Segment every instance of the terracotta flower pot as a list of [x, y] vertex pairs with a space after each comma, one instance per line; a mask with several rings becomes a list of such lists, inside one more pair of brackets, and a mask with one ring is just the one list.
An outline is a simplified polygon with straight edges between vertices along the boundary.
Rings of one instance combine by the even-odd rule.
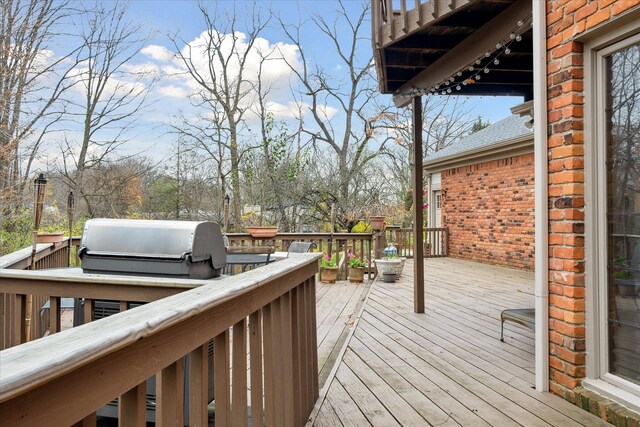
[[349, 275], [348, 280], [353, 283], [362, 283], [364, 280], [364, 267], [350, 267], [349, 270]]
[[246, 231], [254, 238], [272, 238], [276, 236], [278, 231], [278, 227], [270, 226], [254, 226], [252, 227], [245, 227]]
[[338, 273], [338, 268], [336, 267], [322, 267], [320, 270], [320, 281], [323, 283], [335, 283], [337, 279]]
[[62, 232], [52, 232], [50, 233], [38, 233], [37, 236], [37, 240], [36, 238], [37, 243], [57, 243], [61, 242], [64, 238], [64, 233]]
[[380, 231], [385, 229], [386, 228], [385, 217], [383, 216], [372, 216], [374, 217], [370, 217], [371, 224], [371, 228], [375, 231]]

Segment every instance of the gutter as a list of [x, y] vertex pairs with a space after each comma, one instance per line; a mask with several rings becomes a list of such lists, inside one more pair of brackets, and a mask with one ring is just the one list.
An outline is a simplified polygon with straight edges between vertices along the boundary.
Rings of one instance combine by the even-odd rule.
[[548, 141], [547, 128], [547, 98], [546, 17], [546, 2], [540, 1], [533, 1], [533, 43], [534, 119], [534, 138], [535, 202], [535, 326], [535, 387], [538, 392], [545, 392], [549, 390], [549, 313], [548, 244], [548, 170], [547, 145]]
[[472, 150], [457, 153], [431, 160], [427, 160], [423, 162], [423, 170], [430, 172], [436, 172], [440, 170], [457, 167], [494, 159], [529, 153], [533, 151], [534, 145], [534, 137], [532, 133], [487, 146], [480, 147]]

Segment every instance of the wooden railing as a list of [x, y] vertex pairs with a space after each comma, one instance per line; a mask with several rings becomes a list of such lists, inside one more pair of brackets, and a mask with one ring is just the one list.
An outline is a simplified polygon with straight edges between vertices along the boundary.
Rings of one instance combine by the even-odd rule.
[[[437, 228], [425, 228], [424, 233], [424, 258], [440, 257], [444, 257], [448, 256], [448, 245], [449, 243], [448, 228], [444, 227]], [[386, 228], [386, 241], [394, 243], [398, 251], [398, 256], [412, 258], [413, 256], [413, 229], [390, 226]]]
[[[316, 244], [314, 251], [323, 252], [327, 252], [331, 243], [332, 251], [340, 253], [345, 257], [349, 251], [358, 257], [369, 262], [370, 266], [373, 253], [373, 235], [369, 233], [326, 233], [278, 233], [273, 239], [258, 239], [254, 238], [248, 233], [227, 233], [231, 246], [274, 246], [276, 251], [286, 252], [290, 244], [295, 241], [299, 241], [312, 242]], [[347, 277], [347, 266], [345, 262], [341, 271], [343, 279]]]
[[[66, 272], [0, 270], [0, 281], [6, 292], [15, 294], [21, 307], [26, 294], [45, 294], [51, 299], [52, 309], [50, 328], [53, 335], [0, 351], [0, 418], [5, 425], [68, 425], [82, 421], [88, 425], [95, 425], [95, 411], [118, 396], [120, 425], [144, 425], [146, 379], [156, 375], [156, 402], [155, 419], [157, 425], [181, 425], [184, 413], [188, 413], [190, 425], [207, 425], [208, 343], [214, 340], [213, 360], [216, 426], [247, 425], [250, 406], [251, 425], [288, 426], [304, 424], [318, 396], [315, 302], [315, 283], [319, 254], [301, 254], [240, 275], [204, 281], [83, 275]], [[150, 303], [58, 333], [60, 318], [57, 314], [60, 297], [84, 298], [88, 302], [97, 299]], [[183, 389], [183, 375], [188, 377], [188, 390]]]
[[[23, 324], [18, 324], [15, 319], [21, 318], [23, 323], [25, 312], [25, 300], [18, 298], [13, 294], [7, 292], [3, 282], [0, 288], [0, 341], [0, 350], [7, 348], [22, 341], [26, 332]], [[71, 250], [76, 253], [81, 238], [75, 237], [70, 239], [66, 238], [58, 244], [49, 243], [37, 245], [35, 266], [36, 270], [69, 267], [69, 252]], [[25, 270], [30, 268], [32, 247], [28, 247], [4, 256], [0, 258], [0, 269], [10, 269]], [[30, 336], [37, 338], [42, 320], [40, 316], [41, 308], [48, 299], [45, 295], [34, 295], [32, 302]]]
[[407, 35], [418, 31], [425, 25], [442, 18], [456, 9], [470, 2], [472, 0], [410, 0], [407, 6], [407, 0], [372, 0], [372, 38], [375, 48], [383, 47]]

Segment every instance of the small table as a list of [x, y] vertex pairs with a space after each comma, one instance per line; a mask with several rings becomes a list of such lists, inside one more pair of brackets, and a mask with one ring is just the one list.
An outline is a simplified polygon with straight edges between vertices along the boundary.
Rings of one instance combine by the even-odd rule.
[[227, 266], [242, 265], [242, 273], [250, 266], [254, 267], [260, 265], [265, 265], [276, 260], [270, 256], [275, 252], [275, 248], [270, 246], [232, 246], [227, 248]]
[[525, 308], [523, 309], [506, 309], [501, 312], [501, 336], [500, 340], [504, 342], [503, 336], [504, 326], [504, 321], [510, 321], [522, 325], [535, 332], [535, 308]]

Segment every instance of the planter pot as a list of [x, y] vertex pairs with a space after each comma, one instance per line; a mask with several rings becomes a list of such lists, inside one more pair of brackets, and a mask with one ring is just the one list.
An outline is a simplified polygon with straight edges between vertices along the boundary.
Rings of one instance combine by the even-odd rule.
[[272, 238], [276, 236], [278, 231], [278, 227], [268, 226], [257, 226], [253, 227], [246, 227], [245, 229], [252, 237], [257, 238]]
[[374, 217], [370, 217], [371, 224], [371, 228], [375, 231], [381, 231], [385, 229], [386, 227], [386, 223], [384, 222], [385, 218], [384, 216], [372, 216]]
[[395, 283], [397, 279], [396, 273], [386, 272], [382, 274], [383, 280], [383, 282], [388, 283]]
[[320, 281], [324, 283], [335, 283], [337, 279], [338, 273], [338, 268], [336, 267], [326, 268], [326, 267], [320, 269]]
[[349, 275], [348, 280], [353, 283], [362, 283], [364, 280], [364, 267], [356, 267], [354, 268], [350, 267], [349, 270]]
[[38, 242], [36, 243], [57, 243], [61, 242], [64, 238], [64, 233], [62, 232], [54, 232], [50, 233], [38, 233], [36, 241]]
[[393, 258], [391, 259], [376, 259], [375, 263], [378, 273], [379, 274], [384, 275], [384, 273], [391, 273], [395, 274], [397, 280], [401, 276], [403, 268], [406, 258]]

